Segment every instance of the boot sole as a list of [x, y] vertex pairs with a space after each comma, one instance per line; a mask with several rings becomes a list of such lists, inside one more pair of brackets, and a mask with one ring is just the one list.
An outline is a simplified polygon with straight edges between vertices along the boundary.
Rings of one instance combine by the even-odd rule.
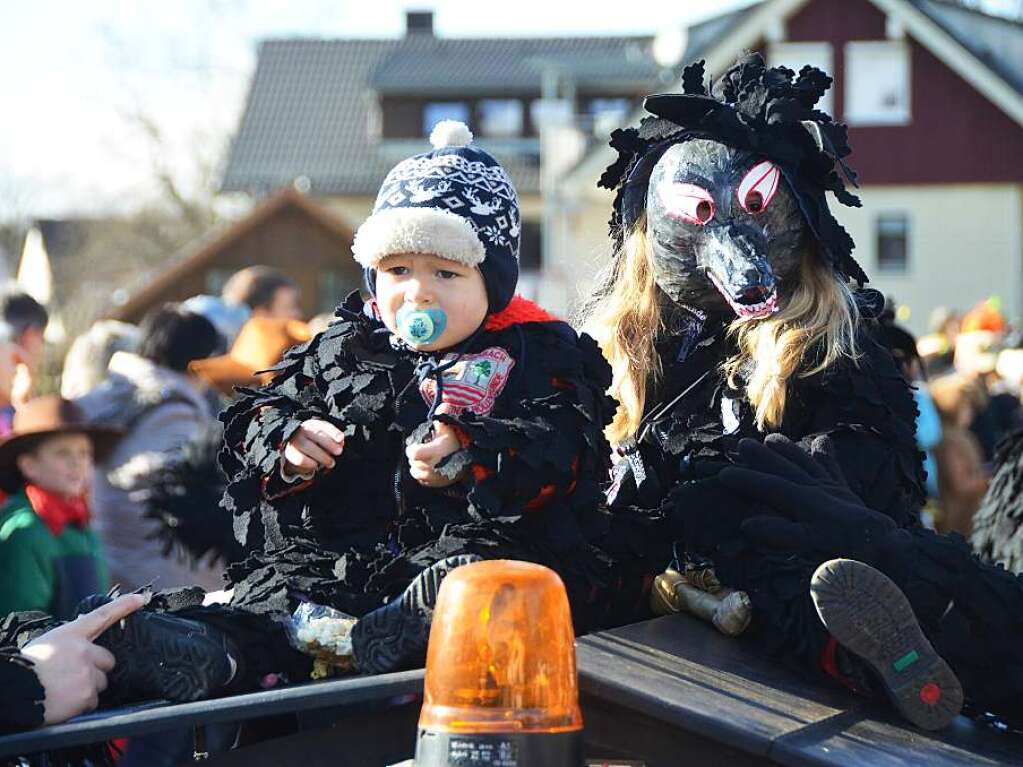
[[840, 644], [867, 662], [878, 675], [894, 705], [903, 716], [918, 727], [927, 730], [938, 730], [948, 726], [960, 712], [963, 704], [963, 691], [959, 681], [949, 666], [935, 651], [924, 635], [905, 595], [889, 578], [869, 565], [854, 560], [836, 559], [822, 564], [811, 578], [811, 595], [821, 621]]
[[198, 630], [183, 631], [179, 620], [157, 613], [150, 613], [143, 616], [128, 616], [122, 630], [115, 635], [110, 630], [100, 638], [100, 643], [113, 653], [119, 662], [111, 674], [112, 686], [165, 698], [175, 702], [189, 702], [207, 697], [221, 686], [230, 677], [231, 671], [225, 650], [221, 643]]

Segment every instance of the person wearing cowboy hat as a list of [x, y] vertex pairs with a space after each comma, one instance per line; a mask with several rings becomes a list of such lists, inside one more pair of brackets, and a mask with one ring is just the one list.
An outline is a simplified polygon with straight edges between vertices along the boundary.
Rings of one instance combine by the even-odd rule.
[[52, 394], [28, 401], [14, 416], [12, 433], [0, 443], [0, 489], [10, 495], [0, 510], [0, 590], [0, 616], [15, 611], [38, 610], [60, 618], [70, 617], [79, 601], [89, 595], [108, 589], [107, 569], [99, 541], [89, 525], [90, 513], [88, 498], [93, 465], [111, 450], [120, 434], [116, 430], [88, 424], [75, 404]]

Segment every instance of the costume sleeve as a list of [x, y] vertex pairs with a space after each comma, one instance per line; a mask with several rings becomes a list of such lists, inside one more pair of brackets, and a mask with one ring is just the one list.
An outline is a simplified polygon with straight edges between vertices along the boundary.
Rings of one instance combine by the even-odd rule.
[[888, 514], [901, 526], [917, 524], [919, 511], [925, 501], [923, 456], [916, 439], [917, 406], [910, 387], [887, 350], [875, 340], [873, 331], [868, 324], [861, 331], [859, 339], [860, 356], [856, 361], [839, 364], [795, 387], [807, 419], [786, 429], [787, 435], [808, 447], [818, 435], [828, 435], [836, 448], [836, 458], [851, 488], [870, 508]]
[[319, 475], [306, 482], [288, 483], [279, 472], [283, 447], [305, 420], [320, 419], [331, 423], [344, 433], [345, 441], [339, 464], [358, 456], [370, 438], [370, 426], [376, 416], [374, 409], [388, 394], [377, 390], [388, 382], [386, 376], [357, 373], [355, 345], [363, 344], [373, 329], [356, 315], [348, 313], [306, 344], [292, 348], [272, 371], [272, 380], [262, 387], [239, 389], [238, 400], [220, 415], [226, 429], [219, 461], [228, 483], [221, 506], [233, 514], [235, 537], [247, 552], [263, 552], [265, 541], [283, 542], [282, 528], [300, 523], [301, 504], [291, 500], [304, 498], [303, 491], [321, 480]]
[[23, 656], [13, 647], [0, 647], [0, 689], [4, 690], [0, 698], [0, 732], [15, 732], [30, 729], [43, 724], [45, 692], [36, 675], [29, 660]]
[[571, 494], [580, 503], [596, 503], [606, 476], [611, 451], [602, 432], [613, 416], [614, 402], [605, 393], [610, 384], [610, 370], [594, 341], [585, 335], [576, 339], [565, 325], [565, 332], [554, 330], [528, 333], [525, 359], [516, 360], [527, 383], [504, 395], [491, 415], [480, 416], [468, 411], [459, 415], [438, 415], [438, 419], [456, 426], [465, 434], [471, 466], [468, 495], [470, 513], [479, 518], [515, 518]]

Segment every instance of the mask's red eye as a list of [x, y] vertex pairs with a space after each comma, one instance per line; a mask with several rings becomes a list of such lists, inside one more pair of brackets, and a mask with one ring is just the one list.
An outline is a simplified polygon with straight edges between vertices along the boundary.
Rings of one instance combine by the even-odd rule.
[[666, 183], [661, 186], [661, 197], [668, 215], [689, 223], [703, 225], [709, 222], [713, 218], [715, 211], [715, 204], [709, 192], [696, 185], [680, 183]]
[[777, 191], [780, 178], [780, 171], [771, 162], [763, 161], [752, 168], [741, 181], [737, 190], [737, 196], [739, 204], [746, 212], [755, 215], [765, 210]]

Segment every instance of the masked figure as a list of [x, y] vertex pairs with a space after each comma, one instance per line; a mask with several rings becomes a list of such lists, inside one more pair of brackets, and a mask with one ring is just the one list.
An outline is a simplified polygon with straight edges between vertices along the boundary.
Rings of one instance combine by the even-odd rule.
[[[884, 691], [913, 723], [930, 728], [946, 725], [958, 712], [964, 692], [977, 709], [1013, 713], [1023, 677], [1016, 650], [997, 637], [1015, 635], [1006, 611], [993, 609], [1000, 600], [1023, 601], [1019, 582], [972, 559], [962, 543], [919, 529], [918, 512], [924, 498], [922, 461], [914, 440], [915, 403], [878, 330], [881, 296], [862, 287], [867, 277], [852, 256], [853, 241], [828, 210], [827, 193], [848, 206], [860, 203], [845, 187], [857, 179], [843, 159], [850, 154], [845, 128], [814, 107], [832, 80], [817, 69], [770, 68], [757, 53], [741, 59], [707, 90], [702, 62], [685, 68], [682, 93], [649, 96], [641, 125], [612, 133], [611, 145], [620, 154], [600, 182], [617, 193], [610, 227], [616, 252], [588, 310], [587, 328], [599, 341], [615, 372], [611, 393], [622, 403], [608, 433], [620, 456], [608, 495], [613, 529], [606, 546], [624, 566], [661, 575], [652, 599], [664, 611], [680, 605], [719, 622], [715, 605], [693, 591], [693, 573], [723, 587], [749, 596], [753, 614], [747, 633], [769, 653], [824, 671], [854, 689]], [[846, 587], [861, 577], [856, 564], [820, 567], [841, 556], [877, 567], [855, 600]], [[991, 658], [1018, 671], [1010, 683], [990, 669]], [[861, 607], [876, 619], [868, 631], [849, 618]], [[876, 642], [875, 629], [898, 641]]]

